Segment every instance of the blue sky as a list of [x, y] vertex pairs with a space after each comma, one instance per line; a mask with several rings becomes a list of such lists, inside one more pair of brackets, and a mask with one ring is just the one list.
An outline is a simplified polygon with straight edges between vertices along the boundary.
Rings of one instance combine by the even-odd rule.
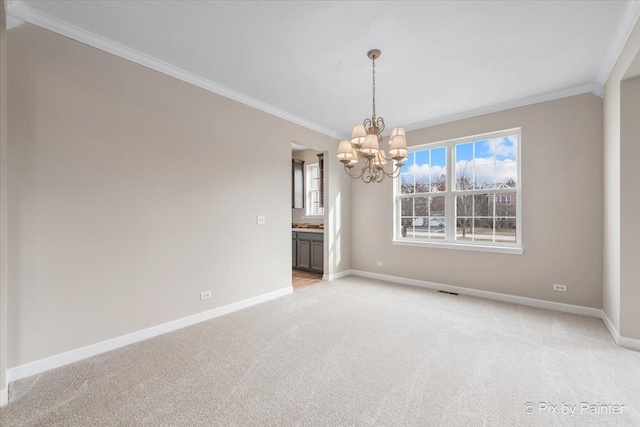
[[[508, 179], [517, 179], [517, 169], [516, 165], [517, 145], [517, 135], [474, 141], [456, 145], [455, 150], [455, 157], [456, 169], [466, 165], [474, 165], [473, 170], [474, 181], [490, 189], [494, 184], [498, 185]], [[432, 177], [442, 174], [446, 174], [446, 146], [436, 148], [407, 153], [409, 157], [401, 173], [408, 173], [412, 172], [418, 175], [431, 173]]]
[[[472, 161], [474, 157], [473, 151], [475, 146], [475, 159], [493, 159], [497, 162], [516, 161], [516, 146], [517, 138], [515, 135], [486, 140], [483, 140], [461, 144], [456, 146], [456, 163], [467, 161], [468, 162]], [[482, 161], [481, 164], [486, 164], [486, 161]]]

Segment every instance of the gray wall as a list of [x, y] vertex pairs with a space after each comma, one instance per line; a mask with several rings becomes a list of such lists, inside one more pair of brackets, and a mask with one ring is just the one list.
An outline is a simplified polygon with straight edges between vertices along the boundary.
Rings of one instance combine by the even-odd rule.
[[621, 320], [619, 332], [622, 336], [640, 340], [640, 202], [638, 186], [640, 182], [640, 76], [632, 79], [621, 81], [621, 120], [620, 135], [621, 147], [620, 190], [621, 198], [620, 211], [621, 247], [620, 270], [620, 306]]
[[[318, 159], [317, 155], [322, 152], [310, 149], [308, 150], [296, 151], [292, 153], [292, 159], [304, 160], [305, 164], [305, 181], [306, 179], [306, 165], [311, 164], [318, 163]], [[306, 218], [306, 205], [304, 209], [292, 209], [292, 223], [301, 223], [324, 224], [324, 218]], [[329, 162], [338, 162], [337, 158], [325, 156], [325, 168]]]
[[6, 262], [7, 256], [6, 249], [7, 233], [6, 224], [7, 220], [6, 215], [6, 185], [7, 161], [6, 157], [7, 139], [7, 66], [6, 24], [5, 2], [0, 0], [0, 391], [7, 389], [6, 379], [7, 333], [7, 267]]
[[611, 73], [605, 86], [604, 101], [604, 206], [604, 258], [603, 281], [603, 309], [616, 330], [620, 333], [621, 318], [622, 314], [620, 310], [621, 302], [621, 224], [620, 220], [621, 214], [620, 208], [621, 200], [621, 150], [620, 127], [621, 113], [620, 109], [621, 97], [621, 81], [636, 57], [640, 49], [640, 20], [632, 32]]
[[[324, 150], [333, 158], [338, 144], [334, 139], [29, 24], [9, 31], [9, 162], [10, 288], [8, 364], [12, 367], [290, 286], [291, 142], [295, 141]], [[326, 235], [329, 246], [329, 275], [350, 268], [349, 179], [337, 173], [342, 165], [334, 161], [328, 182], [330, 222]], [[200, 302], [199, 293], [210, 289], [214, 297]], [[266, 226], [256, 226], [257, 214], [266, 214]]]
[[[602, 129], [602, 100], [594, 95], [585, 94], [449, 123], [406, 133], [408, 145], [416, 145], [517, 127], [522, 127], [522, 241], [525, 254], [517, 255], [392, 245], [393, 224], [392, 181], [375, 185], [354, 181], [352, 209], [352, 263], [354, 269], [514, 295], [598, 308], [602, 307], [602, 204], [603, 200]], [[553, 282], [568, 285], [568, 292], [562, 293], [552, 291]], [[384, 262], [384, 267], [376, 267], [377, 260]]]

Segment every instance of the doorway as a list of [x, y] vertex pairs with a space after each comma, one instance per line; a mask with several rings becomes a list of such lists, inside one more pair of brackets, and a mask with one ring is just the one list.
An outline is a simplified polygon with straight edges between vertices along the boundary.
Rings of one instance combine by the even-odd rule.
[[292, 143], [292, 173], [291, 188], [292, 200], [292, 285], [295, 291], [306, 289], [311, 286], [322, 282], [325, 266], [325, 232], [324, 228], [326, 212], [325, 205], [325, 176], [324, 159], [325, 153], [297, 143]]

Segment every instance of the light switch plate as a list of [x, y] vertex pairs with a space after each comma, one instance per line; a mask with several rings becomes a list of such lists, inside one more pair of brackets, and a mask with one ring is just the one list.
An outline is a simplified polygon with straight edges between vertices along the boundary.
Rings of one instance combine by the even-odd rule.
[[258, 225], [262, 225], [266, 224], [266, 219], [265, 215], [258, 215], [257, 218], [257, 223]]

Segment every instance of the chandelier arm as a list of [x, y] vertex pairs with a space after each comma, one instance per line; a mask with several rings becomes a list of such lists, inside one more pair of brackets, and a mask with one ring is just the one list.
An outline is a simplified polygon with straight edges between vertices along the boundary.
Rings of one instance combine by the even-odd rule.
[[394, 159], [392, 158], [387, 158], [385, 154], [385, 151], [381, 149], [380, 148], [379, 153], [384, 160], [391, 161]]
[[373, 178], [370, 171], [369, 170], [369, 174], [365, 176], [364, 171], [361, 177], [362, 181], [366, 183], [371, 183]]
[[369, 130], [370, 129], [371, 129], [373, 125], [373, 123], [370, 118], [367, 118], [363, 120], [363, 124], [368, 134]]
[[348, 175], [353, 179], [359, 179], [362, 175], [363, 171], [360, 172], [360, 174], [355, 174], [355, 175], [350, 173], [349, 169], [346, 165], [345, 167], [345, 170]]
[[381, 135], [385, 127], [384, 119], [382, 117], [378, 117], [375, 121], [376, 126], [377, 124], [379, 135]]
[[389, 178], [394, 179], [399, 177], [400, 175], [400, 168], [397, 168], [394, 172], [388, 175]]
[[358, 176], [355, 176], [351, 174], [350, 169], [345, 163], [344, 167], [345, 173], [350, 177], [354, 179], [358, 179]]
[[355, 179], [361, 179], [367, 170], [367, 165], [365, 164], [361, 169], [359, 174], [355, 175], [354, 175], [349, 172], [350, 168], [349, 169], [346, 164], [345, 167], [344, 165], [346, 173], [352, 178]]

